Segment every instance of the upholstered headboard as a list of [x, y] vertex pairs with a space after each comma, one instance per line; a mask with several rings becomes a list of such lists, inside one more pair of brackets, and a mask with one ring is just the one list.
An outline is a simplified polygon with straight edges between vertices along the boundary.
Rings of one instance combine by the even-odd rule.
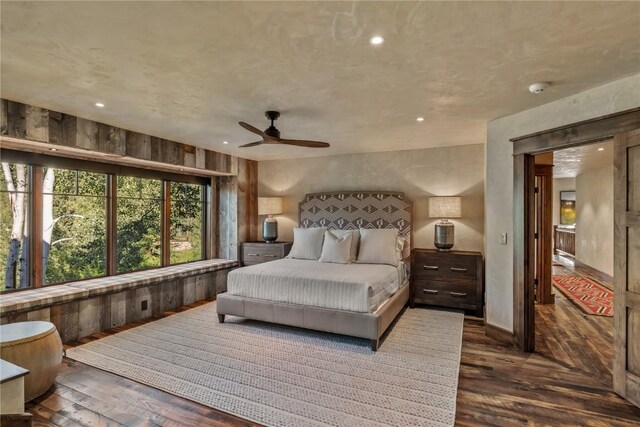
[[299, 204], [299, 226], [304, 228], [315, 227], [326, 227], [330, 229], [341, 229], [346, 230], [364, 228], [378, 229], [383, 228], [397, 228], [405, 240], [403, 258], [408, 258], [410, 254], [412, 229], [413, 203], [405, 198], [404, 193], [398, 192], [376, 191], [366, 191], [364, 192], [343, 192], [307, 194]]

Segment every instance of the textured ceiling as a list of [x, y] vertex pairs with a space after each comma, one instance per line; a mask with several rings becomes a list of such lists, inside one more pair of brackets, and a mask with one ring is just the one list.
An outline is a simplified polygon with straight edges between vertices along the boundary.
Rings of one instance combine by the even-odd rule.
[[[254, 159], [286, 158], [485, 143], [486, 121], [539, 105], [640, 71], [640, 2], [421, 2], [1, 2], [1, 97], [65, 112], [154, 135]], [[263, 129], [268, 126], [263, 111], [276, 108], [284, 113], [277, 123], [283, 137], [325, 140], [333, 145], [328, 149], [267, 146], [240, 150], [236, 146], [257, 140], [236, 124], [240, 119]], [[526, 87], [536, 81], [552, 81], [554, 85], [536, 97]], [[387, 42], [375, 48], [367, 42], [373, 34], [382, 34]], [[103, 110], [93, 106], [97, 100], [107, 105]], [[425, 122], [416, 123], [416, 116], [425, 116]]]
[[613, 150], [614, 145], [612, 140], [608, 140], [597, 143], [555, 151], [553, 153], [553, 174], [554, 178], [573, 178], [588, 170], [598, 169], [607, 166], [613, 166], [613, 159], [614, 155]]

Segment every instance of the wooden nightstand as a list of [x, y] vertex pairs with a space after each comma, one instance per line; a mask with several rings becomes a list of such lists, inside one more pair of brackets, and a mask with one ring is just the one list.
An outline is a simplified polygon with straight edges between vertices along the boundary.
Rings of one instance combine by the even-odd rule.
[[248, 266], [284, 258], [288, 255], [293, 244], [289, 242], [276, 242], [272, 243], [260, 242], [247, 242], [242, 244], [241, 254], [242, 266]]
[[470, 310], [478, 317], [483, 317], [484, 295], [483, 255], [479, 252], [456, 251], [442, 252], [433, 249], [413, 249], [411, 255], [411, 284], [410, 307], [413, 308], [416, 303]]

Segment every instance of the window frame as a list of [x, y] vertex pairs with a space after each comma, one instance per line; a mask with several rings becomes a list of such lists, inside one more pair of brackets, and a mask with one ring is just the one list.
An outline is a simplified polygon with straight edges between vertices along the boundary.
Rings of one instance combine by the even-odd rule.
[[[212, 178], [208, 176], [185, 175], [99, 162], [88, 161], [6, 149], [1, 149], [0, 154], [3, 162], [24, 164], [29, 167], [28, 184], [30, 189], [28, 227], [31, 236], [43, 236], [43, 216], [43, 168], [49, 167], [106, 174], [106, 199], [105, 208], [106, 220], [105, 229], [106, 275], [94, 278], [122, 275], [137, 271], [143, 271], [166, 267], [172, 265], [181, 265], [208, 259], [208, 254], [206, 250], [208, 242], [211, 238], [209, 226], [213, 212], [209, 208], [212, 182]], [[161, 252], [161, 263], [159, 267], [152, 267], [117, 273], [117, 176], [127, 176], [150, 179], [158, 179], [162, 181]], [[170, 264], [170, 219], [171, 207], [170, 186], [172, 181], [202, 185], [201, 260]], [[24, 288], [4, 289], [0, 294], [11, 293], [93, 279], [88, 278], [45, 284], [42, 257], [42, 237], [39, 237], [39, 244], [31, 243], [28, 263], [30, 286]]]

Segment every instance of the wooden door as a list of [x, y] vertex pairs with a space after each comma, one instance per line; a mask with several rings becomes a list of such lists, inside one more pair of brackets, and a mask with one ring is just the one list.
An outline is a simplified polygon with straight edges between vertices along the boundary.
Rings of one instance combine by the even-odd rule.
[[554, 304], [554, 297], [552, 293], [552, 247], [553, 225], [552, 219], [553, 187], [553, 165], [535, 164], [536, 188], [536, 228], [535, 232], [536, 244], [536, 265], [535, 276], [536, 302], [540, 304]]
[[614, 355], [613, 372], [614, 390], [633, 404], [640, 407], [640, 128], [626, 133], [615, 135], [615, 171], [614, 242]]

